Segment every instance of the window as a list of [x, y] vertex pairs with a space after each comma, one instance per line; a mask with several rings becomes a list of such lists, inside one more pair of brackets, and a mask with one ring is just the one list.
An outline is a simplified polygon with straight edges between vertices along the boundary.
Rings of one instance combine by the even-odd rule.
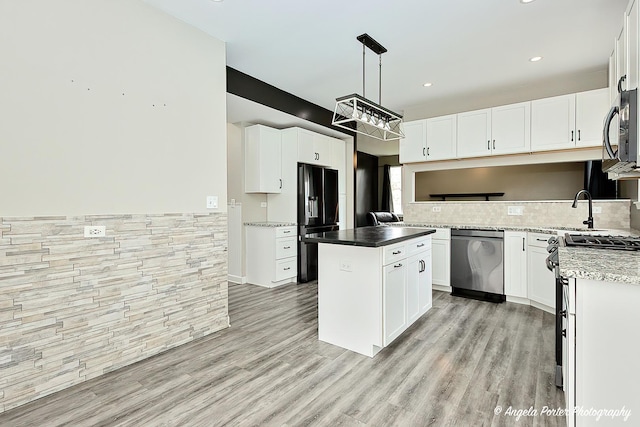
[[389, 170], [389, 175], [391, 187], [391, 191], [393, 202], [394, 213], [402, 216], [402, 166], [391, 166]]

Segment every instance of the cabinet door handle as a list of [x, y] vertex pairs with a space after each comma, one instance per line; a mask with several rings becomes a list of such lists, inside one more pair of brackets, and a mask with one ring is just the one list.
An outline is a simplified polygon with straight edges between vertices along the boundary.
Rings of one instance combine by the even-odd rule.
[[419, 248], [424, 246], [426, 244], [422, 243], [420, 244], [418, 244], [417, 247]]
[[279, 179], [280, 183], [280, 187], [278, 188], [282, 189], [282, 179]]
[[581, 131], [579, 130], [577, 131], [578, 135], [578, 141], [582, 140], [581, 139]]
[[429, 147], [427, 147], [427, 156], [429, 156]]
[[397, 263], [399, 264], [394, 265], [394, 268], [397, 268], [402, 267], [402, 263]]
[[426, 156], [425, 151], [426, 150], [424, 146], [423, 148], [423, 156]]
[[574, 139], [574, 132], [572, 129], [571, 134], [571, 140], [573, 143]]
[[284, 246], [286, 247], [283, 247], [283, 249], [289, 249], [292, 247], [288, 246]]
[[313, 153], [315, 154], [315, 160], [319, 160], [320, 158], [319, 153], [315, 152], [317, 153]]
[[522, 241], [522, 250], [525, 251], [525, 239], [523, 236]]
[[619, 80], [617, 85], [618, 93], [621, 93], [622, 91], [622, 84], [626, 79], [627, 76], [625, 75], [623, 75]]
[[495, 140], [493, 140], [493, 148], [495, 151]]
[[402, 253], [402, 251], [396, 251], [392, 252], [392, 255], [397, 255]]
[[492, 141], [488, 140], [487, 149], [490, 150], [490, 142]]
[[566, 333], [567, 335], [566, 330], [567, 329], [563, 329], [562, 332], [562, 336], [565, 337], [566, 337]]

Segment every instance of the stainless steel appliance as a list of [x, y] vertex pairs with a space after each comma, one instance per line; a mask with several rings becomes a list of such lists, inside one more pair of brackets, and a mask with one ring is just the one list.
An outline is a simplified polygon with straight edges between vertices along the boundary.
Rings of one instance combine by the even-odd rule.
[[338, 171], [322, 167], [299, 163], [298, 168], [298, 227], [299, 231], [298, 246], [298, 282], [306, 282], [317, 279], [317, 243], [302, 242], [300, 237], [307, 234], [338, 230]]
[[451, 229], [451, 277], [452, 295], [461, 296], [495, 302], [505, 302], [504, 287], [504, 268], [503, 264], [504, 242], [504, 232], [489, 230]]
[[[619, 83], [619, 95], [604, 121], [603, 140], [603, 150], [602, 171], [610, 173], [610, 178], [617, 178], [615, 174], [636, 173], [638, 165], [638, 122], [637, 99], [637, 89], [626, 91], [622, 91]], [[619, 125], [617, 131], [617, 141], [610, 141], [610, 130], [611, 124], [616, 115], [619, 117]], [[617, 149], [612, 148], [617, 142]]]
[[567, 279], [562, 277], [560, 273], [558, 250], [559, 246], [622, 250], [640, 250], [640, 238], [631, 236], [618, 236], [583, 234], [573, 234], [567, 233], [562, 237], [552, 237], [547, 248], [549, 255], [546, 260], [547, 268], [555, 273], [556, 281], [556, 338], [555, 342], [556, 346], [555, 352], [556, 364], [556, 377], [555, 381], [557, 387], [563, 387], [563, 381], [562, 368], [563, 366], [563, 341], [566, 347], [566, 329], [568, 300], [567, 302], [568, 284]]

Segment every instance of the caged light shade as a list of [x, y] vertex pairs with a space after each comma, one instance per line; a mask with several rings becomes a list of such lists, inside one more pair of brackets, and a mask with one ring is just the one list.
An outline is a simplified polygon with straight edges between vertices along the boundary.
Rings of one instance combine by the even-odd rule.
[[[381, 74], [382, 70], [381, 55], [388, 50], [365, 33], [356, 38], [363, 44], [363, 96], [355, 94], [345, 96], [336, 99], [336, 105], [333, 116], [332, 125], [385, 141], [395, 140], [404, 137], [402, 130], [402, 116], [381, 106]], [[380, 60], [379, 97], [379, 104], [364, 98], [365, 78], [365, 46], [379, 55]]]

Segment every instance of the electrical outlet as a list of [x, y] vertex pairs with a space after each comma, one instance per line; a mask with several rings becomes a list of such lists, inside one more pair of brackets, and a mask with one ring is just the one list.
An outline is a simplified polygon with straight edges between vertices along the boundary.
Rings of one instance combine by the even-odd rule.
[[260, 205], [261, 208], [266, 208], [267, 206], [267, 202], [261, 202]]
[[207, 196], [206, 201], [207, 205], [207, 209], [217, 209], [218, 207], [218, 197], [216, 196]]
[[433, 206], [432, 208], [432, 212], [441, 212], [441, 207], [439, 206]]
[[592, 209], [593, 213], [596, 214], [601, 214], [602, 212], [602, 207], [596, 206], [595, 205]]
[[352, 266], [350, 261], [348, 261], [342, 260], [344, 261], [340, 261], [340, 270], [342, 271], [351, 272], [352, 270]]
[[89, 238], [98, 237], [102, 237], [106, 236], [106, 227], [104, 226], [85, 226], [84, 229], [84, 237], [91, 237]]
[[519, 216], [523, 215], [524, 207], [522, 206], [509, 206], [508, 209], [508, 215], [515, 215]]

